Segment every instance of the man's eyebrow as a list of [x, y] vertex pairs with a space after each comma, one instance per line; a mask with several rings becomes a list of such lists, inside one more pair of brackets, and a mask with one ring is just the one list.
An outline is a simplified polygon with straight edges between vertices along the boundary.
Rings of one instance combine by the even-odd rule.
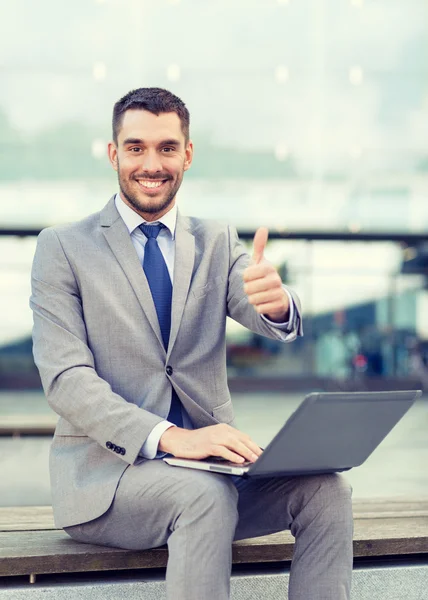
[[[123, 141], [123, 145], [130, 145], [135, 144], [140, 145], [144, 145], [144, 140], [139, 138], [127, 138]], [[173, 145], [177, 146], [180, 145], [180, 141], [176, 139], [172, 138], [170, 139], [163, 140], [157, 145], [161, 146], [166, 145]]]
[[145, 142], [141, 139], [137, 138], [127, 138], [123, 141], [123, 145], [134, 144], [142, 144]]
[[170, 145], [178, 146], [180, 145], [180, 141], [176, 139], [170, 138], [172, 139], [167, 139], [160, 142], [159, 145], [159, 146]]

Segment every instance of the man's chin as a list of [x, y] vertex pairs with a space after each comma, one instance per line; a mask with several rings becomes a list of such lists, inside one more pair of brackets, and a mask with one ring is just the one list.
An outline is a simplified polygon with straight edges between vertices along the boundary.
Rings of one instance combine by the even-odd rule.
[[131, 196], [122, 192], [123, 196], [132, 207], [132, 208], [138, 212], [148, 214], [156, 214], [160, 212], [164, 212], [173, 206], [173, 199], [169, 199], [159, 198], [148, 195], [141, 193], [137, 199], [134, 194]]

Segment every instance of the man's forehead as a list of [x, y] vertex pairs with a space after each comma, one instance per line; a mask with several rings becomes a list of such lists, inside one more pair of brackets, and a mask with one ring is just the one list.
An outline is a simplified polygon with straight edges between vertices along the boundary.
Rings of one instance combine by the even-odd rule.
[[182, 131], [180, 119], [176, 112], [160, 113], [157, 115], [148, 111], [139, 109], [131, 109], [124, 112], [121, 128], [119, 132], [119, 137], [122, 141], [126, 138], [138, 138], [146, 140], [167, 139], [173, 137], [180, 139], [185, 138]]

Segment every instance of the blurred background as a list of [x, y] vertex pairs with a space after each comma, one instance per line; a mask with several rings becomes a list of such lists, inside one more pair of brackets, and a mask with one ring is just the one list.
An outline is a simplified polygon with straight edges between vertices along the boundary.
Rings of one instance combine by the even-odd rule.
[[[308, 391], [319, 390], [423, 388], [428, 386], [428, 201], [428, 3], [424, 0], [185, 0], [74, 0], [73, 4], [44, 0], [34, 3], [0, 0], [0, 337], [0, 419], [6, 432], [0, 440], [0, 504], [49, 503], [47, 468], [48, 435], [36, 438], [19, 435], [53, 419], [43, 395], [31, 351], [30, 270], [38, 232], [45, 226], [76, 220], [101, 209], [117, 189], [116, 175], [108, 163], [106, 153], [113, 103], [131, 89], [144, 86], [166, 87], [182, 98], [190, 110], [195, 159], [178, 195], [182, 213], [234, 223], [249, 249], [256, 227], [266, 225], [271, 233], [267, 256], [303, 300], [305, 337], [288, 346], [253, 335], [232, 321], [228, 325], [228, 363], [231, 388], [240, 421], [262, 446]], [[426, 400], [422, 400], [405, 418], [358, 475], [351, 474], [356, 494], [428, 493], [424, 470], [428, 457]]]

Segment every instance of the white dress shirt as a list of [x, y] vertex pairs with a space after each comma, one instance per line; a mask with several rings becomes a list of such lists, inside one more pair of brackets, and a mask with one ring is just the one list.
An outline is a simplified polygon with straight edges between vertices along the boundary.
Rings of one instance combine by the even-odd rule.
[[[161, 223], [166, 227], [161, 229], [156, 239], [163, 256], [172, 282], [174, 281], [175, 235], [177, 212], [177, 206], [175, 205], [158, 220], [149, 224]], [[124, 202], [119, 194], [115, 195], [115, 205], [127, 228], [131, 237], [131, 240], [139, 258], [141, 265], [143, 265], [144, 255], [144, 250], [147, 239], [139, 228], [140, 224], [148, 223]], [[161, 436], [168, 428], [176, 425], [165, 420], [154, 427], [140, 451], [141, 456], [148, 459], [161, 458], [166, 453], [158, 453], [158, 447]], [[262, 315], [260, 316], [271, 325], [287, 333], [289, 324], [293, 322], [294, 314], [294, 305], [290, 293], [285, 289], [290, 301], [290, 315], [289, 320], [285, 323], [274, 323]], [[192, 429], [192, 424], [185, 410], [182, 410], [183, 424], [185, 428]]]

